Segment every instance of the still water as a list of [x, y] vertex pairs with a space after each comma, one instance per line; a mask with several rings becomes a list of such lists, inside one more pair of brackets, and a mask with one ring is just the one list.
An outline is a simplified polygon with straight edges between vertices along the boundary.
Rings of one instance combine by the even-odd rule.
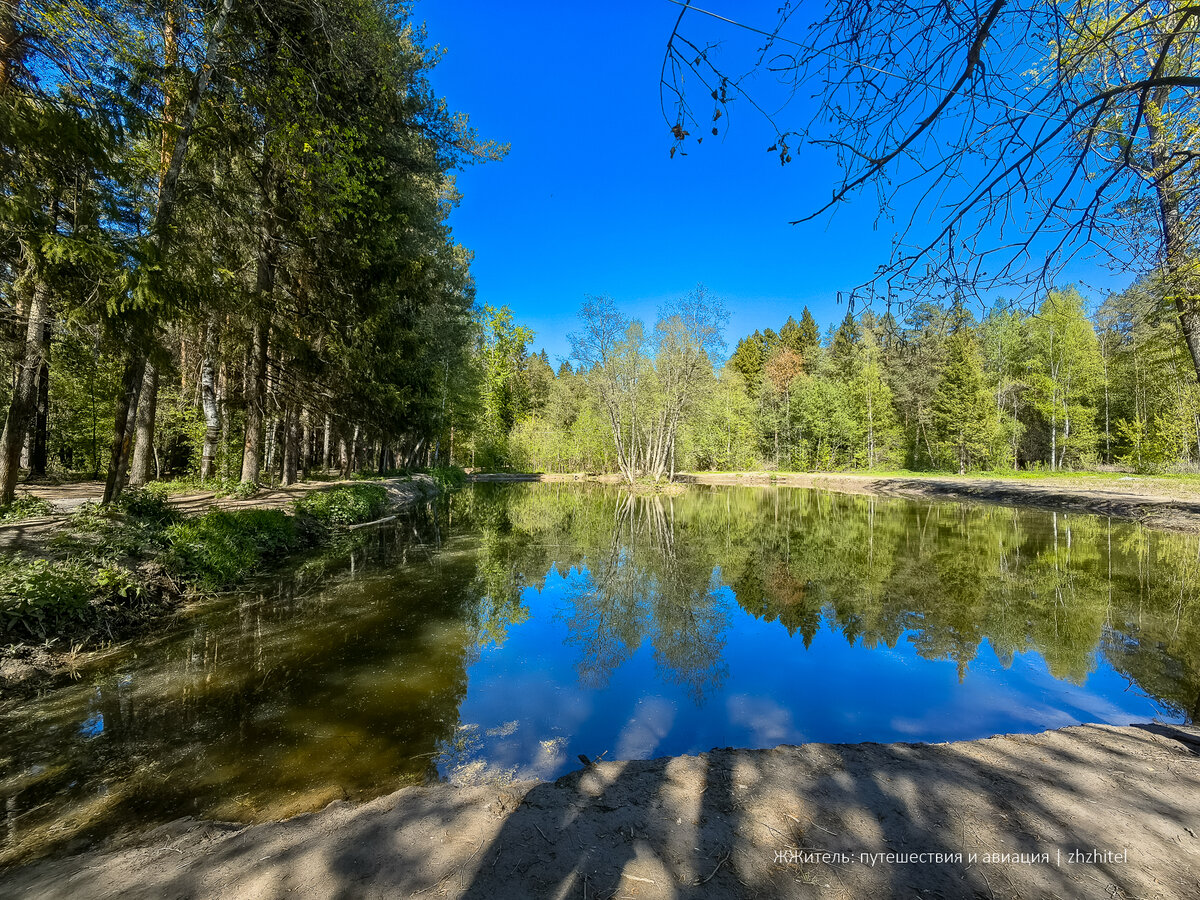
[[97, 836], [194, 815], [232, 821], [264, 820], [314, 809], [336, 798], [365, 799], [426, 779], [551, 778], [577, 767], [577, 753], [614, 760], [809, 741], [942, 741], [1092, 722], [1184, 721], [1200, 713], [1200, 539], [1091, 516], [860, 497], [785, 488], [693, 488], [677, 497], [639, 497], [597, 485], [478, 485], [331, 552], [299, 562], [248, 591], [209, 602], [166, 631], [99, 660], [34, 698], [0, 700], [0, 792], [5, 814], [0, 863], [82, 845]]

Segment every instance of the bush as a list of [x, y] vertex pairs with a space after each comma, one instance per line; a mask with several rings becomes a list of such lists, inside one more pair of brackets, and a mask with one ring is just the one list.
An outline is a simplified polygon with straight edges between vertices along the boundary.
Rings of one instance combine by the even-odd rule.
[[100, 618], [100, 606], [103, 602], [132, 599], [138, 596], [140, 590], [132, 573], [122, 568], [95, 564], [78, 560], [52, 561], [45, 559], [30, 560], [17, 556], [0, 563], [0, 632], [17, 636], [31, 636], [44, 639], [47, 635], [65, 632], [93, 623]]
[[322, 491], [315, 491], [293, 502], [293, 508], [297, 515], [321, 526], [330, 527], [357, 524], [378, 518], [388, 505], [387, 491], [383, 486], [374, 484], [355, 484]]
[[295, 521], [282, 510], [223, 510], [213, 509], [198, 517], [182, 521], [169, 527], [165, 533], [167, 548], [164, 560], [168, 568], [180, 578], [207, 590], [217, 590], [234, 585], [248, 576], [267, 559], [297, 549], [301, 543]]
[[0, 522], [10, 522], [40, 516], [51, 515], [54, 510], [52, 505], [46, 500], [30, 496], [25, 496], [14, 500], [11, 504], [0, 509]]
[[164, 525], [177, 521], [180, 517], [178, 511], [169, 505], [167, 491], [153, 486], [125, 491], [117, 500], [114, 505], [133, 518], [146, 522]]
[[440, 492], [449, 493], [459, 490], [466, 484], [467, 477], [465, 472], [462, 468], [455, 466], [432, 467], [430, 474], [438, 488]]

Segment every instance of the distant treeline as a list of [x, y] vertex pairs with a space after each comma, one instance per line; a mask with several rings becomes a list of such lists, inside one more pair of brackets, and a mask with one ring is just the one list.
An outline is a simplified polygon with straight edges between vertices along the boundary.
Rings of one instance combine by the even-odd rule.
[[[685, 470], [904, 468], [949, 471], [1032, 469], [1063, 470], [1113, 465], [1141, 472], [1190, 471], [1200, 463], [1200, 389], [1171, 310], [1151, 289], [1140, 284], [1110, 297], [1092, 313], [1074, 288], [1050, 292], [1032, 313], [997, 306], [979, 319], [958, 303], [919, 305], [903, 317], [849, 314], [823, 337], [807, 307], [781, 325], [743, 338], [719, 370], [709, 364], [685, 391], [682, 416], [669, 448], [676, 469]], [[615, 343], [604, 365], [562, 363], [555, 372], [545, 354], [525, 353], [530, 334], [506, 321], [486, 327], [493, 345], [507, 347], [507, 361], [494, 369], [472, 441], [456, 454], [461, 463], [536, 471], [619, 471], [616, 434], [637, 443], [641, 418], [667, 404], [672, 382], [663, 375], [662, 347]], [[614, 383], [633, 414], [613, 402]], [[610, 370], [627, 373], [623, 382], [603, 373]]]

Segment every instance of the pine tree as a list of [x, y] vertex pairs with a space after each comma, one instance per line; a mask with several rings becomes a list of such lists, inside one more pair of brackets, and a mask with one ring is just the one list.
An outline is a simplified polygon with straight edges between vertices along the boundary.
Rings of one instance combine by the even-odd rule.
[[988, 461], [996, 425], [996, 407], [984, 372], [982, 356], [972, 326], [961, 321], [946, 341], [946, 360], [941, 372], [941, 378], [933, 400], [932, 421], [936, 444], [941, 461], [963, 474], [969, 469], [983, 467]]
[[813, 359], [819, 351], [820, 345], [820, 333], [816, 323], [809, 309], [806, 305], [803, 309], [799, 330], [798, 351], [806, 361]]

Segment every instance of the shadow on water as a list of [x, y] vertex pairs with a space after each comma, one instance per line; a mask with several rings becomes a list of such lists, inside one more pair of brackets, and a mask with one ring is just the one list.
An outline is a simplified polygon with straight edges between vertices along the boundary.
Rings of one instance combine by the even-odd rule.
[[[481, 485], [263, 584], [205, 607], [170, 633], [138, 644], [36, 700], [0, 707], [0, 790], [7, 816], [0, 861], [82, 846], [89, 838], [191, 815], [220, 820], [262, 821], [320, 807], [334, 799], [368, 799], [423, 780], [496, 775], [555, 777], [570, 768], [577, 752], [644, 758], [730, 744], [757, 747], [800, 741], [947, 739], [1100, 720], [1195, 717], [1200, 703], [1200, 542], [1195, 536], [1162, 534], [1096, 517], [828, 494], [819, 491], [697, 488], [677, 497], [639, 496], [593, 485]], [[546, 842], [543, 882], [568, 889], [588, 872], [589, 846], [602, 839], [625, 865], [682, 866], [674, 876], [730, 887], [752, 871], [732, 857], [711, 873], [745, 827], [741, 769], [672, 770], [703, 763], [687, 761], [603, 765], [533, 789], [495, 844]], [[916, 802], [850, 759], [831, 760], [825, 793], [837, 814]], [[891, 840], [937, 843], [943, 828], [899, 815], [880, 826]], [[702, 782], [697, 808], [681, 811], [676, 776]], [[944, 784], [985, 785], [988, 773], [949, 767]], [[477, 893], [496, 886], [503, 864], [490, 862], [473, 881]], [[576, 792], [564, 814], [548, 799], [563, 789]], [[771, 820], [769, 826], [795, 838], [791, 824]], [[753, 781], [755, 759], [736, 757]]]

